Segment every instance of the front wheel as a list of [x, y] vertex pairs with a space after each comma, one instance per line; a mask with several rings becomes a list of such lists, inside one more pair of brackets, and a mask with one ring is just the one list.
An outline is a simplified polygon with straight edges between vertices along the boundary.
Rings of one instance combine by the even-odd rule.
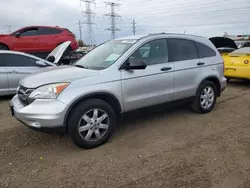
[[207, 113], [211, 111], [215, 105], [217, 98], [217, 91], [216, 87], [214, 83], [210, 81], [203, 81], [198, 88], [196, 95], [195, 101], [193, 103], [191, 107], [195, 112], [203, 114]]
[[69, 134], [72, 139], [76, 145], [82, 148], [89, 149], [97, 147], [105, 143], [109, 140], [113, 133], [116, 123], [116, 118], [115, 113], [110, 105], [104, 101], [99, 99], [91, 99], [84, 101], [77, 106], [73, 111], [70, 116], [68, 122], [68, 126]]

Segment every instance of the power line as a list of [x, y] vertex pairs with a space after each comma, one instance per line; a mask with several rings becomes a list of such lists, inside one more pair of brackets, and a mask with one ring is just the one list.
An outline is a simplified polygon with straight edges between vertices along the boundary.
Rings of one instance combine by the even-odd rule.
[[91, 11], [91, 4], [94, 3], [95, 0], [80, 0], [80, 2], [84, 2], [86, 6], [86, 10], [83, 12], [82, 12], [85, 16], [86, 17], [86, 21], [85, 22], [81, 22], [82, 24], [86, 24], [87, 26], [87, 35], [90, 41], [89, 41], [92, 47], [93, 43], [93, 37], [92, 39], [93, 31], [92, 25], [96, 25], [96, 24], [92, 22], [92, 19], [95, 15], [95, 13]]
[[104, 30], [108, 30], [111, 31], [111, 38], [114, 38], [112, 39], [116, 38], [116, 31], [121, 31], [120, 29], [116, 27], [116, 20], [120, 18], [121, 18], [121, 16], [115, 13], [115, 7], [119, 8], [119, 6], [120, 4], [112, 2], [103, 2], [107, 5], [105, 6], [110, 6], [111, 12], [107, 14], [104, 15], [104, 16], [109, 18], [111, 21], [111, 27]]
[[134, 18], [132, 24], [132, 30], [133, 28], [132, 32], [133, 30], [133, 35], [135, 35], [136, 31], [136, 24]]

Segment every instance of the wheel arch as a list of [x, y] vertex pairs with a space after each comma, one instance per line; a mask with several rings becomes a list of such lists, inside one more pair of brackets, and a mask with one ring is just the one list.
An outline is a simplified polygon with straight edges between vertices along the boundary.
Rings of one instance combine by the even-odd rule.
[[200, 82], [199, 86], [202, 82], [206, 81], [210, 81], [214, 83], [216, 87], [217, 91], [217, 96], [220, 97], [221, 93], [221, 84], [219, 80], [216, 76], [210, 76], [205, 78]]
[[2, 42], [0, 42], [0, 45], [4, 45], [5, 46], [10, 50], [10, 47], [6, 44]]
[[119, 117], [122, 111], [122, 108], [120, 103], [118, 99], [113, 94], [106, 92], [97, 92], [90, 94], [80, 97], [73, 102], [68, 109], [65, 116], [64, 121], [64, 123], [67, 127], [67, 122], [70, 115], [73, 111], [76, 106], [85, 100], [90, 99], [100, 99], [108, 103], [114, 110], [117, 116]]

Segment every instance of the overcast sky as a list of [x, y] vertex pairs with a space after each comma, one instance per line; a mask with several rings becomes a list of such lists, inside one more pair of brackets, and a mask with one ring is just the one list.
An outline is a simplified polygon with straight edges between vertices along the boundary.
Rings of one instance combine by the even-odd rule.
[[[136, 22], [137, 34], [157, 32], [175, 32], [182, 33], [186, 30], [186, 34], [193, 34], [205, 36], [222, 36], [224, 32], [231, 34], [250, 34], [250, 0], [176, 0], [172, 1], [166, 0], [129, 0], [123, 1], [115, 0], [112, 2], [121, 3], [119, 8], [115, 12], [123, 17], [117, 20], [117, 27], [123, 31], [117, 32], [117, 37], [132, 35], [132, 27], [131, 23], [134, 18]], [[66, 27], [79, 37], [78, 20], [84, 21], [86, 18], [80, 13], [85, 10], [85, 3], [80, 4], [78, 0], [0, 0], [0, 33], [8, 33], [8, 29], [4, 25], [12, 25], [12, 31], [24, 26], [35, 25], [45, 25]], [[111, 39], [111, 33], [103, 29], [110, 27], [110, 21], [102, 16], [109, 12], [110, 8], [105, 6], [104, 1], [100, 0], [96, 0], [96, 5], [92, 5], [92, 9], [96, 14], [93, 20], [98, 26], [93, 25], [94, 41], [98, 43]], [[82, 32], [84, 40], [88, 43], [86, 26], [84, 24]]]

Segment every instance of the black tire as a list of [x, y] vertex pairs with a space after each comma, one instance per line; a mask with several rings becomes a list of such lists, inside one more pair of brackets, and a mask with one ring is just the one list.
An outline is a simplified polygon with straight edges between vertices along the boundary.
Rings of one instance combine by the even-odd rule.
[[[195, 99], [191, 106], [191, 108], [194, 112], [198, 113], [203, 114], [209, 113], [214, 107], [217, 99], [218, 93], [217, 89], [214, 83], [210, 81], [206, 80], [202, 82], [199, 86], [197, 90]], [[206, 87], [210, 87], [213, 88], [214, 94], [214, 98], [213, 102], [210, 107], [206, 109], [202, 107], [201, 100], [201, 96], [203, 91]]]
[[[89, 99], [82, 102], [75, 107], [70, 115], [70, 116], [67, 122], [69, 136], [70, 136], [75, 144], [81, 148], [90, 149], [97, 147], [107, 142], [111, 137], [114, 131], [114, 129], [116, 125], [116, 117], [115, 113], [113, 109], [109, 104], [102, 100], [98, 99]], [[106, 132], [99, 140], [93, 141], [86, 141], [81, 135], [78, 130], [78, 125], [80, 120], [84, 114], [90, 110], [96, 108], [105, 111], [105, 112], [108, 116], [109, 120], [109, 126]]]
[[7, 46], [4, 44], [0, 44], [0, 50], [9, 50], [8, 46]]

